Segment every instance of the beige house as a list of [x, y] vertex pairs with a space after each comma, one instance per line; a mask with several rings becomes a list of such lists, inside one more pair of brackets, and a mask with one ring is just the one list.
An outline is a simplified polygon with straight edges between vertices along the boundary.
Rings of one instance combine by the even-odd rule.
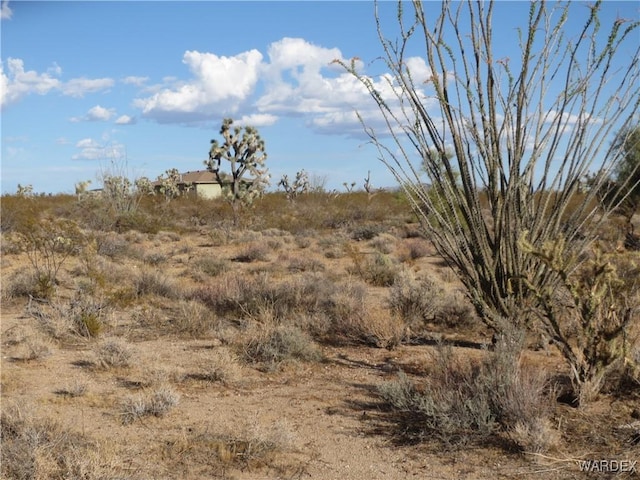
[[[178, 189], [183, 190], [188, 189], [199, 197], [208, 199], [220, 197], [222, 194], [222, 186], [215, 174], [208, 170], [200, 170], [198, 171], [191, 171], [180, 174], [180, 179], [178, 183]], [[156, 181], [151, 183], [157, 191], [161, 186], [161, 181]], [[221, 177], [225, 182], [227, 175], [220, 174]]]

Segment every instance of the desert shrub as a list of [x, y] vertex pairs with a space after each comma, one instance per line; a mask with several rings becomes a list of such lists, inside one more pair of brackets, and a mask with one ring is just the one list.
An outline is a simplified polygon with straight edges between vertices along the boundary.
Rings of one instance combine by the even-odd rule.
[[109, 478], [117, 472], [114, 458], [101, 445], [84, 434], [76, 433], [63, 427], [51, 419], [38, 417], [26, 409], [11, 405], [3, 405], [0, 421], [0, 428], [2, 440], [1, 465], [2, 478], [16, 480], [90, 478]]
[[211, 277], [215, 277], [225, 272], [229, 269], [229, 265], [227, 261], [223, 259], [214, 258], [210, 257], [204, 257], [198, 259], [195, 267], [200, 271]]
[[166, 255], [159, 252], [153, 252], [144, 256], [144, 263], [148, 264], [152, 266], [157, 266], [161, 264], [166, 262], [168, 258]]
[[394, 251], [396, 244], [396, 238], [392, 235], [383, 233], [377, 236], [370, 241], [369, 245], [380, 253], [388, 255]]
[[245, 247], [237, 256], [232, 259], [238, 262], [249, 263], [257, 261], [268, 261], [268, 256], [269, 250], [265, 244], [257, 242], [253, 242]]
[[276, 327], [269, 326], [257, 328], [246, 340], [243, 346], [243, 356], [248, 362], [261, 364], [262, 368], [270, 371], [278, 368], [283, 362], [292, 360], [311, 361], [319, 361], [322, 357], [321, 352], [307, 333], [294, 325], [281, 325]]
[[294, 241], [297, 247], [301, 249], [305, 249], [309, 247], [312, 243], [312, 240], [307, 236], [300, 234], [299, 234], [294, 237]]
[[97, 345], [94, 350], [95, 362], [96, 366], [101, 369], [122, 368], [130, 366], [132, 357], [133, 356], [131, 348], [122, 340], [115, 338], [108, 338], [110, 339], [105, 339]]
[[14, 242], [24, 250], [36, 274], [37, 280], [37, 297], [48, 299], [54, 294], [58, 272], [69, 256], [79, 253], [86, 240], [84, 235], [76, 223], [68, 220], [44, 218], [40, 219], [34, 217], [22, 224], [20, 230], [15, 235]]
[[194, 337], [201, 337], [214, 328], [217, 324], [217, 318], [214, 312], [195, 300], [180, 300], [173, 310], [169, 320], [171, 328], [178, 333], [187, 334]]
[[75, 297], [62, 312], [69, 319], [72, 333], [84, 337], [97, 337], [103, 332], [106, 325], [106, 314], [108, 310], [106, 303], [100, 299], [77, 292]]
[[444, 298], [444, 290], [439, 286], [437, 282], [427, 277], [418, 280], [410, 270], [403, 270], [397, 275], [393, 284], [390, 290], [388, 302], [391, 311], [398, 315], [410, 326], [417, 326], [435, 320], [436, 316], [442, 307]]
[[312, 258], [306, 257], [300, 257], [296, 256], [290, 260], [287, 269], [292, 272], [321, 272], [325, 270], [325, 265], [321, 262]]
[[116, 259], [127, 255], [128, 250], [130, 246], [129, 241], [121, 235], [113, 232], [96, 232], [94, 236], [97, 246], [97, 253], [112, 259]]
[[403, 263], [409, 261], [414, 261], [418, 259], [429, 255], [430, 252], [428, 243], [424, 240], [419, 238], [413, 238], [406, 241], [404, 241], [398, 253], [399, 260]]
[[381, 227], [376, 224], [366, 224], [364, 225], [359, 225], [352, 228], [350, 234], [351, 239], [356, 241], [371, 240], [378, 235], [381, 231]]
[[2, 299], [7, 301], [13, 299], [32, 296], [38, 298], [42, 298], [42, 295], [40, 291], [41, 286], [40, 285], [39, 278], [35, 272], [31, 270], [20, 270], [15, 272], [10, 278], [2, 282]]
[[482, 442], [492, 435], [515, 435], [522, 448], [530, 448], [534, 443], [538, 450], [546, 448], [542, 440], [537, 440], [540, 426], [547, 424], [552, 402], [551, 397], [545, 397], [546, 385], [546, 376], [521, 366], [510, 347], [502, 345], [482, 361], [462, 361], [455, 358], [450, 348], [439, 346], [431, 370], [423, 383], [418, 384], [401, 371], [397, 379], [379, 385], [379, 392], [383, 401], [399, 414], [398, 419], [404, 434], [422, 439], [434, 439], [448, 447], [455, 447]]
[[220, 382], [226, 384], [231, 383], [239, 378], [241, 371], [241, 367], [235, 354], [226, 349], [216, 349], [208, 359], [208, 364], [205, 368], [203, 373], [197, 376], [200, 378], [213, 382]]
[[411, 270], [403, 270], [397, 276], [389, 292], [388, 303], [390, 310], [404, 320], [408, 326], [414, 329], [418, 329], [428, 323], [445, 326], [450, 328], [470, 326], [475, 318], [474, 309], [464, 294], [458, 290], [446, 291], [438, 281], [430, 277], [424, 276], [418, 279]]
[[376, 252], [372, 254], [366, 254], [362, 252], [355, 246], [349, 246], [347, 251], [354, 265], [347, 270], [351, 273], [360, 276], [364, 281], [373, 286], [384, 287], [392, 285], [399, 272], [399, 268], [397, 266], [389, 256]]
[[[224, 433], [213, 433], [207, 429], [201, 432], [197, 429], [190, 430], [189, 435], [183, 435], [167, 444], [166, 455], [170, 458], [180, 459], [182, 465], [195, 466], [200, 473], [205, 466], [208, 474], [214, 477], [226, 478], [230, 469], [235, 468], [245, 472], [267, 467], [273, 463], [278, 453], [291, 448], [294, 443], [293, 435], [288, 427], [280, 421], [267, 427], [254, 422], [250, 424], [243, 425], [232, 432]], [[277, 465], [278, 472], [282, 470], [282, 465]]]
[[154, 295], [167, 298], [174, 299], [180, 298], [182, 293], [180, 287], [171, 279], [157, 270], [143, 269], [134, 280], [134, 286], [136, 294], [139, 297], [150, 295]]
[[152, 416], [161, 417], [165, 415], [174, 407], [179, 403], [179, 396], [172, 387], [162, 385], [157, 387], [152, 391], [128, 398], [124, 401], [121, 407], [121, 417], [122, 423], [126, 425], [132, 423], [138, 419], [145, 416]]

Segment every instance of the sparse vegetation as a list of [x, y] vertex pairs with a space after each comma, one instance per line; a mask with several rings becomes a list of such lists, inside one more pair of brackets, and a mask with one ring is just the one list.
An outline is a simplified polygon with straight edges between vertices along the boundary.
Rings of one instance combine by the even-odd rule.
[[[345, 382], [335, 391], [335, 405], [350, 405], [341, 395], [366, 396], [369, 401], [352, 401], [359, 415], [346, 417], [367, 429], [374, 417], [401, 441], [434, 440], [450, 449], [487, 443], [530, 454], [569, 450], [577, 437], [573, 429], [585, 428], [583, 417], [567, 418], [561, 402], [571, 403], [571, 370], [557, 362], [553, 344], [545, 351], [515, 349], [506, 356], [498, 345], [491, 351], [491, 333], [478, 328], [475, 311], [455, 273], [432, 252], [429, 239], [411, 219], [409, 207], [387, 192], [377, 192], [368, 200], [358, 192], [336, 195], [309, 191], [288, 203], [281, 193], [268, 194], [243, 213], [243, 228], [233, 227], [231, 208], [222, 200], [205, 202], [178, 197], [167, 203], [151, 196], [141, 199], [137, 211], [158, 227], [158, 233], [114, 232], [109, 224], [84, 223], [84, 213], [73, 210], [77, 197], [53, 197], [43, 204], [38, 196], [2, 203], [3, 212], [31, 208], [47, 219], [54, 212], [76, 224], [86, 242], [81, 242], [56, 271], [56, 294], [47, 299], [36, 296], [37, 276], [24, 249], [13, 248], [8, 239], [23, 226], [16, 220], [3, 235], [3, 329], [6, 305], [10, 309], [8, 331], [3, 331], [3, 401], [27, 394], [30, 371], [45, 372], [43, 398], [56, 404], [61, 419], [74, 425], [103, 421], [105, 433], [116, 427], [128, 442], [139, 430], [175, 422], [143, 446], [139, 470], [163, 478], [166, 471], [231, 476], [241, 468], [300, 475], [295, 458], [310, 448], [299, 443], [293, 451], [279, 442], [262, 442], [260, 434], [235, 430], [230, 435], [216, 423], [195, 427], [188, 421], [201, 413], [171, 415], [181, 392], [185, 409], [226, 404], [216, 415], [233, 428], [235, 411], [244, 414], [244, 397], [259, 391], [272, 403], [278, 394], [306, 407], [309, 400], [326, 402], [313, 383], [322, 378]], [[610, 359], [600, 396], [583, 397], [582, 409], [614, 399], [622, 405], [633, 405], [640, 390], [640, 361], [637, 325], [631, 321], [623, 336], [594, 350]], [[637, 253], [615, 251], [617, 226], [603, 235], [604, 259], [613, 265], [606, 302], [633, 306], [638, 296]], [[587, 346], [578, 319], [559, 313], [560, 325], [578, 354]], [[532, 332], [496, 336], [496, 341], [516, 345], [535, 344]], [[577, 271], [567, 277], [572, 289], [600, 277]], [[382, 409], [374, 401], [381, 374], [391, 382], [380, 386]], [[561, 373], [551, 381], [543, 374], [548, 364]], [[181, 217], [195, 213], [208, 223], [183, 221]], [[439, 339], [448, 346], [435, 356], [433, 342]], [[614, 327], [614, 319], [604, 316], [601, 323]], [[63, 378], [50, 375], [57, 368], [66, 372]], [[528, 456], [510, 456], [526, 464]], [[326, 412], [337, 411], [333, 403]]]

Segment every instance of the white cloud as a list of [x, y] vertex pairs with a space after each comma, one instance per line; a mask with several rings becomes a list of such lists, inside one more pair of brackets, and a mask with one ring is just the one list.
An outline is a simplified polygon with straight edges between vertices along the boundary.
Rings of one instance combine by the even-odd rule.
[[134, 76], [128, 76], [121, 80], [124, 84], [128, 84], [140, 87], [141, 86], [145, 84], [149, 79], [148, 77]]
[[80, 140], [76, 143], [76, 147], [79, 148], [95, 148], [99, 147], [99, 143], [94, 140], [90, 138], [87, 138]]
[[93, 121], [108, 121], [111, 117], [115, 115], [115, 109], [112, 108], [108, 109], [103, 107], [99, 105], [95, 105], [97, 106], [93, 107], [88, 111], [87, 116], [88, 120]]
[[[360, 112], [366, 123], [384, 128], [383, 118], [363, 83], [336, 63], [335, 59], [350, 63], [338, 48], [327, 48], [313, 44], [301, 38], [287, 37], [268, 45], [266, 58], [255, 49], [230, 57], [222, 57], [209, 53], [186, 51], [182, 62], [189, 67], [191, 78], [181, 82], [172, 77], [164, 77], [164, 85], [146, 87], [149, 96], [135, 100], [134, 105], [142, 110], [144, 116], [162, 123], [175, 123], [196, 124], [209, 120], [218, 120], [227, 115], [258, 126], [274, 124], [280, 116], [302, 117], [307, 124], [320, 133], [364, 136], [362, 126], [355, 112]], [[424, 99], [426, 106], [431, 103], [422, 89], [428, 89], [431, 73], [423, 58], [411, 57], [406, 60], [406, 67], [410, 70], [419, 95]], [[388, 73], [369, 78], [386, 102], [399, 106], [397, 85]], [[366, 66], [357, 58], [353, 60], [356, 70], [362, 72]]]
[[38, 73], [35, 71], [25, 71], [24, 67], [24, 63], [22, 59], [8, 58], [7, 63], [8, 74], [4, 73], [4, 64], [0, 64], [0, 104], [2, 107], [16, 102], [20, 100], [24, 97], [32, 93], [43, 95], [52, 90], [60, 87], [61, 82], [48, 73]]
[[236, 123], [241, 126], [246, 125], [256, 127], [260, 127], [267, 126], [275, 124], [279, 117], [269, 114], [249, 114], [251, 115], [246, 115], [240, 118]]
[[84, 138], [76, 143], [76, 148], [80, 149], [79, 153], [75, 154], [70, 158], [73, 160], [107, 160], [125, 158], [126, 156], [126, 149], [125, 145], [115, 142], [111, 142], [101, 143], [91, 138]]
[[136, 123], [136, 118], [128, 115], [122, 115], [116, 119], [115, 123], [119, 125], [132, 125]]
[[62, 82], [58, 77], [63, 73], [61, 68], [56, 62], [44, 73], [39, 73], [33, 70], [25, 70], [23, 59], [9, 58], [6, 63], [7, 70], [5, 74], [4, 61], [0, 66], [0, 105], [4, 107], [17, 102], [31, 94], [45, 95], [55, 90], [59, 91], [66, 95], [74, 97], [83, 97], [86, 93], [90, 93], [108, 89], [114, 84], [113, 80], [108, 78], [94, 79], [81, 78], [73, 79], [67, 82]]
[[114, 80], [109, 78], [89, 79], [84, 77], [73, 79], [63, 84], [62, 84], [60, 88], [63, 94], [77, 98], [82, 98], [86, 94], [100, 91], [107, 90], [114, 85]]
[[2, 0], [1, 4], [0, 5], [0, 19], [3, 20], [7, 20], [12, 18], [13, 13], [10, 7], [9, 6], [9, 1], [7, 0]]
[[111, 119], [116, 113], [115, 109], [111, 108], [105, 108], [99, 105], [96, 105], [90, 109], [83, 117], [71, 117], [70, 121], [75, 123], [83, 121], [95, 122], [96, 121], [107, 121]]
[[183, 57], [183, 63], [187, 65], [193, 77], [190, 81], [176, 84], [169, 88], [164, 88], [148, 98], [137, 99], [133, 104], [142, 109], [143, 115], [161, 122], [181, 122], [198, 121], [217, 117], [222, 114], [236, 112], [240, 106], [253, 92], [258, 80], [258, 73], [263, 55], [255, 49], [232, 57], [228, 57], [194, 51], [186, 51]]

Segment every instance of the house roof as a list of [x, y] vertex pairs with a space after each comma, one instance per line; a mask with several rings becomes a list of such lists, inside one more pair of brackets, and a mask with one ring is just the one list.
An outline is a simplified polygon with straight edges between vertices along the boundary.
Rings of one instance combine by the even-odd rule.
[[[181, 181], [185, 183], [218, 183], [218, 179], [214, 173], [208, 170], [199, 170], [197, 171], [189, 171], [181, 174]], [[221, 174], [221, 179], [224, 181], [225, 174]]]
[[[191, 171], [180, 173], [180, 179], [179, 183], [204, 184], [215, 184], [219, 183], [215, 173], [208, 170], [200, 170], [196, 171]], [[220, 178], [223, 182], [230, 180], [229, 175], [224, 173], [220, 173]], [[154, 185], [160, 185], [161, 181], [157, 180], [151, 183]]]

